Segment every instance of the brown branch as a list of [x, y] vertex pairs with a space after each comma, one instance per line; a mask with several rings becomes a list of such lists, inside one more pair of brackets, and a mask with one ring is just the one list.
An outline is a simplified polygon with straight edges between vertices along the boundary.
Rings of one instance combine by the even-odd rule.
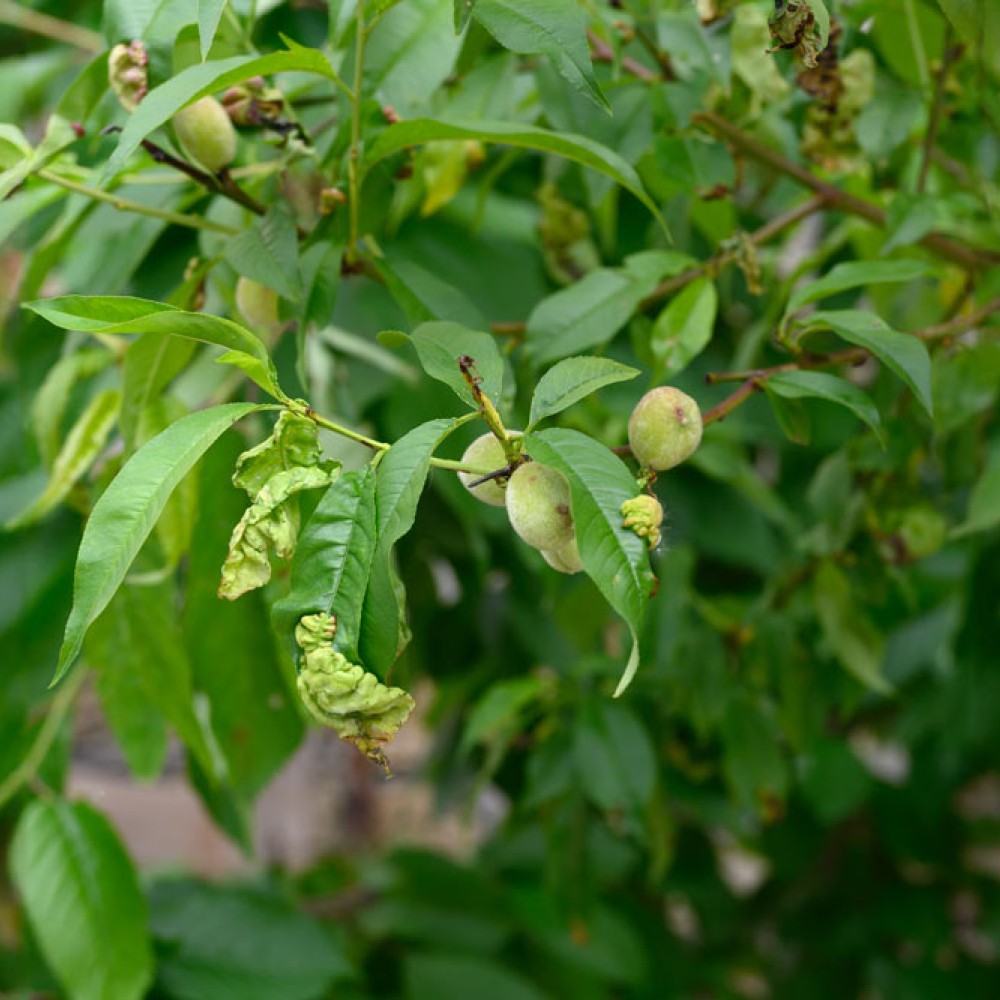
[[945, 83], [950, 65], [961, 54], [962, 46], [953, 44], [953, 31], [950, 21], [946, 21], [945, 33], [941, 63], [935, 78], [935, 85], [928, 127], [925, 134], [920, 167], [916, 188], [916, 193], [924, 193], [937, 137], [944, 104]]
[[[857, 216], [880, 228], [886, 226], [886, 213], [880, 206], [850, 194], [820, 179], [807, 169], [789, 159], [712, 111], [703, 111], [692, 116], [692, 121], [700, 123], [720, 135], [741, 152], [794, 180], [824, 197], [828, 205], [833, 209]], [[927, 249], [970, 270], [977, 270], [1000, 261], [1000, 254], [993, 251], [970, 247], [940, 233], [930, 232], [917, 241]]]
[[[741, 380], [741, 385], [732, 393], [703, 414], [703, 423], [708, 424], [722, 420], [764, 386], [767, 379], [779, 374], [843, 364], [857, 365], [862, 363], [872, 356], [871, 352], [862, 347], [855, 347], [825, 355], [807, 355], [795, 361], [769, 367], [737, 372], [721, 373], [708, 373], [705, 380], [709, 385], [727, 381]], [[958, 317], [943, 323], [912, 331], [912, 335], [924, 341], [935, 341], [960, 334], [976, 327], [984, 320], [1000, 311], [1000, 296], [997, 296], [970, 314]]]
[[[590, 43], [592, 57], [595, 62], [614, 63], [616, 59], [615, 51], [591, 30], [587, 29], [587, 36]], [[646, 82], [653, 82], [663, 79], [659, 74], [630, 57], [623, 57], [620, 64], [623, 70], [635, 77]]]

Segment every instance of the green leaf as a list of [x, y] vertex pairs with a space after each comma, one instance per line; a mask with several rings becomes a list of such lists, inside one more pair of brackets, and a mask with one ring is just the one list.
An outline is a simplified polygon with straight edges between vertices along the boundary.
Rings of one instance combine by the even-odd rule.
[[817, 280], [801, 286], [790, 296], [786, 310], [786, 316], [796, 311], [807, 304], [852, 288], [879, 284], [917, 281], [933, 271], [932, 266], [922, 261], [907, 259], [884, 261], [854, 261], [838, 264], [827, 274]]
[[465, 402], [474, 408], [478, 405], [459, 367], [459, 358], [471, 358], [474, 363], [474, 375], [479, 378], [481, 391], [495, 401], [501, 397], [503, 382], [503, 361], [494, 338], [489, 334], [469, 329], [457, 323], [444, 321], [422, 323], [409, 338], [417, 352], [421, 365], [427, 374], [449, 386]]
[[1000, 524], [1000, 449], [995, 449], [990, 457], [982, 474], [972, 489], [965, 521], [951, 534], [954, 538], [977, 532], [991, 530]]
[[464, 30], [470, 19], [473, 11], [476, 0], [453, 0], [454, 6], [454, 25], [455, 33], [458, 34]]
[[759, 812], [764, 811], [764, 804], [785, 794], [788, 782], [787, 770], [780, 747], [777, 727], [762, 711], [754, 700], [741, 693], [729, 700], [722, 719], [721, 734], [726, 750], [723, 760], [723, 768], [727, 782], [741, 805]]
[[206, 59], [212, 46], [227, 0], [198, 0], [198, 23], [200, 52], [202, 60]]
[[302, 532], [292, 564], [290, 593], [273, 607], [273, 619], [280, 636], [291, 642], [295, 626], [302, 616], [321, 612], [334, 616], [338, 622], [333, 646], [354, 664], [359, 662], [358, 646], [363, 603], [371, 570], [376, 541], [375, 472], [369, 464], [361, 470], [345, 474], [326, 491]]
[[335, 995], [329, 988], [332, 981], [352, 974], [343, 946], [334, 930], [301, 912], [280, 893], [257, 885], [212, 885], [185, 879], [158, 882], [150, 893], [151, 927], [158, 944], [158, 980], [170, 997], [212, 1000], [308, 1000]]
[[521, 147], [562, 156], [607, 176], [634, 195], [650, 210], [665, 233], [666, 225], [655, 203], [646, 191], [635, 169], [616, 152], [586, 137], [569, 133], [557, 133], [526, 124], [484, 120], [464, 122], [419, 118], [396, 123], [384, 130], [367, 149], [363, 163], [363, 172], [367, 173], [373, 166], [385, 158], [410, 147], [441, 139], [472, 139]]
[[833, 562], [824, 561], [814, 575], [813, 598], [823, 632], [841, 666], [869, 688], [883, 694], [891, 693], [892, 688], [883, 675], [882, 669], [885, 641], [881, 633], [865, 614], [855, 599], [854, 589], [849, 579]]
[[995, 77], [1000, 77], [1000, 9], [988, 0], [938, 0], [941, 9], [961, 40], [975, 53], [977, 59], [983, 61]]
[[264, 217], [256, 220], [253, 225], [225, 244], [224, 256], [238, 273], [272, 289], [279, 295], [296, 302], [302, 296], [302, 285], [298, 270], [298, 241], [295, 222], [288, 207], [281, 201], [270, 207]]
[[672, 298], [656, 319], [650, 338], [650, 345], [657, 364], [659, 378], [669, 378], [680, 372], [705, 349], [711, 340], [717, 311], [718, 297], [714, 283], [707, 278], [699, 278], [683, 289]]
[[367, 669], [384, 678], [408, 639], [401, 589], [392, 564], [392, 548], [412, 527], [429, 468], [430, 459], [437, 447], [457, 425], [455, 420], [437, 419], [418, 426], [399, 439], [380, 460], [377, 470], [375, 489], [377, 540], [368, 589], [365, 595], [361, 625], [361, 658]]
[[393, 296], [404, 312], [410, 324], [414, 326], [427, 321], [448, 319], [473, 329], [485, 327], [487, 321], [480, 311], [462, 291], [445, 281], [438, 275], [406, 259], [391, 259], [382, 256], [371, 261], [382, 277]]
[[85, 660], [98, 671], [98, 688], [106, 708], [110, 701], [114, 712], [108, 717], [129, 761], [142, 761], [155, 750], [160, 733], [155, 722], [151, 733], [137, 732], [135, 717], [124, 718], [123, 710], [131, 706], [139, 709], [139, 718], [156, 713], [161, 719], [164, 715], [208, 775], [217, 775], [220, 769], [210, 749], [194, 710], [190, 667], [176, 620], [177, 593], [170, 581], [152, 585], [123, 585], [89, 630], [84, 648]]
[[118, 390], [108, 389], [96, 395], [73, 426], [53, 464], [49, 480], [42, 494], [6, 523], [5, 528], [9, 530], [24, 527], [42, 518], [67, 496], [76, 483], [90, 468], [105, 446], [109, 434], [116, 420], [122, 396]]
[[769, 395], [776, 395], [786, 399], [819, 398], [844, 406], [871, 427], [884, 447], [885, 439], [878, 411], [868, 396], [860, 388], [845, 380], [822, 372], [801, 371], [780, 374], [765, 380], [764, 386]]
[[610, 812], [622, 809], [637, 813], [646, 807], [654, 790], [657, 776], [656, 756], [649, 734], [633, 713], [620, 704], [603, 701], [587, 702], [579, 715], [574, 734], [573, 756], [579, 783], [585, 794], [597, 807]]
[[109, 180], [124, 169], [129, 158], [150, 133], [170, 120], [177, 111], [195, 100], [256, 75], [268, 76], [280, 72], [312, 72], [331, 80], [335, 78], [331, 65], [324, 55], [316, 49], [295, 45], [291, 49], [262, 56], [240, 56], [191, 66], [149, 92], [135, 111], [128, 118], [115, 149], [101, 174], [102, 181]]
[[491, 685], [482, 697], [471, 708], [462, 734], [461, 749], [468, 754], [476, 745], [493, 743], [514, 737], [524, 724], [524, 717], [528, 708], [534, 706], [551, 687], [545, 678], [534, 676], [526, 676], [497, 682]]
[[30, 420], [41, 455], [45, 464], [50, 467], [58, 453], [62, 420], [73, 389], [77, 383], [106, 369], [114, 360], [114, 353], [102, 348], [75, 351], [61, 358], [48, 372], [31, 405]]
[[129, 344], [122, 367], [122, 404], [119, 423], [127, 454], [131, 454], [135, 447], [137, 429], [143, 413], [159, 398], [162, 391], [187, 365], [196, 350], [196, 342], [186, 338], [169, 337], [148, 332]]
[[534, 391], [527, 430], [531, 430], [538, 422], [565, 409], [606, 385], [633, 379], [640, 374], [639, 370], [612, 360], [593, 357], [572, 357], [558, 362], [539, 379]]
[[432, 996], [436, 1000], [469, 1000], [472, 996], [479, 1000], [549, 1000], [549, 996], [522, 974], [497, 961], [482, 957], [461, 955], [450, 955], [432, 952], [427, 954], [415, 953], [407, 956], [404, 963], [405, 1000], [423, 1000]]
[[587, 25], [585, 14], [575, 0], [478, 0], [472, 12], [474, 18], [507, 49], [522, 54], [541, 54], [550, 59], [557, 70], [573, 87], [609, 113], [611, 109], [594, 75], [586, 33]]
[[659, 282], [665, 269], [671, 268], [674, 259], [653, 251], [628, 257], [624, 267], [615, 269], [601, 268], [591, 271], [579, 281], [541, 300], [533, 309], [527, 320], [526, 347], [536, 363], [555, 360], [608, 342], [628, 321]]
[[866, 348], [896, 374], [909, 386], [928, 415], [933, 417], [933, 400], [931, 384], [931, 362], [926, 346], [918, 337], [892, 330], [882, 319], [873, 313], [857, 310], [820, 311], [809, 317], [809, 324], [803, 335], [810, 330], [828, 327], [850, 343]]
[[56, 326], [64, 329], [115, 335], [124, 334], [174, 335], [204, 342], [249, 355], [260, 363], [248, 371], [260, 387], [280, 401], [286, 398], [278, 386], [265, 345], [252, 333], [231, 320], [207, 314], [186, 311], [158, 302], [124, 296], [82, 296], [76, 295], [34, 301], [24, 305]]
[[153, 962], [148, 933], [147, 907], [130, 860], [109, 823], [87, 804], [35, 800], [26, 808], [19, 821], [10, 846], [10, 870], [43, 955], [72, 1000], [140, 1000], [152, 982]]
[[639, 662], [638, 633], [655, 580], [649, 567], [647, 551], [641, 539], [633, 532], [622, 527], [621, 504], [638, 493], [635, 480], [621, 460], [599, 442], [575, 430], [558, 428], [534, 433], [526, 437], [524, 449], [533, 459], [563, 471], [570, 483], [573, 515], [578, 545], [585, 570], [614, 609], [628, 624], [632, 637], [632, 649], [624, 672], [615, 693], [616, 697], [623, 693], [633, 678]]
[[393, 7], [378, 22], [377, 30], [372, 32], [365, 50], [364, 69], [364, 92], [376, 92], [380, 100], [391, 105], [404, 117], [410, 117], [424, 107], [448, 76], [452, 74], [463, 40], [452, 31], [453, 12], [450, 0], [409, 0], [405, 2], [387, 3], [383, 1], [375, 7]]
[[238, 434], [225, 435], [206, 456], [199, 470], [203, 481], [212, 487], [202, 490], [188, 559], [182, 624], [183, 638], [196, 689], [207, 703], [210, 726], [227, 765], [227, 784], [243, 802], [251, 801], [286, 761], [299, 742], [304, 729], [293, 690], [284, 677], [262, 592], [251, 592], [234, 603], [217, 598], [219, 574], [233, 526], [243, 513], [246, 496], [227, 483], [242, 447]]
[[135, 556], [153, 528], [172, 491], [216, 439], [230, 426], [249, 413], [269, 408], [264, 404], [230, 403], [200, 411], [178, 420], [132, 456], [99, 499], [86, 524], [77, 558], [72, 609], [67, 624], [53, 684], [63, 676], [77, 656], [88, 628], [113, 597]]

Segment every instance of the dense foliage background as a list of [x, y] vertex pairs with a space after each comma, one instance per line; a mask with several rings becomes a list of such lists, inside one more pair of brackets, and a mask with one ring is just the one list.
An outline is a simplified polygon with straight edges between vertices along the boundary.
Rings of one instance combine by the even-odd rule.
[[[366, 997], [502, 1000], [625, 997], [992, 997], [1000, 963], [1000, 428], [999, 15], [989, 0], [616, 0], [290, 0], [84, 0], [0, 3], [0, 308], [3, 312], [0, 585], [0, 843], [7, 862], [0, 900], [0, 992], [81, 1000]], [[566, 357], [591, 354], [636, 369], [548, 419], [622, 452], [630, 410], [646, 389], [669, 381], [696, 397], [707, 419], [702, 448], [654, 484], [668, 514], [648, 600], [640, 582], [611, 610], [612, 574], [580, 540], [588, 574], [559, 575], [511, 532], [503, 510], [476, 502], [447, 468], [431, 469], [412, 530], [395, 547], [413, 638], [388, 678], [420, 696], [434, 737], [426, 772], [442, 804], [470, 806], [488, 788], [506, 815], [466, 862], [428, 851], [359, 851], [298, 873], [270, 869], [232, 885], [137, 870], [99, 808], [61, 796], [73, 761], [72, 713], [92, 685], [135, 781], [156, 779], [175, 733], [193, 786], [222, 830], [250, 851], [252, 803], [299, 746], [308, 719], [296, 695], [289, 628], [272, 629], [269, 608], [289, 593], [289, 562], [277, 559], [271, 583], [230, 603], [216, 597], [222, 559], [247, 500], [229, 483], [237, 455], [269, 435], [275, 412], [258, 408], [273, 380], [352, 436], [392, 443], [428, 421], [471, 413], [447, 364], [398, 335], [430, 330], [459, 345], [488, 343], [476, 359], [509, 427], [525, 427], [540, 376]], [[136, 560], [106, 586], [111, 603], [63, 658], [64, 677], [50, 689], [72, 600], [74, 565], [86, 517], [125, 461], [169, 426], [206, 428], [216, 405], [238, 402], [193, 473], [184, 475]], [[168, 122], [185, 103], [262, 76], [235, 96], [240, 148], [230, 173], [192, 169]], [[138, 38], [146, 45], [148, 91], [130, 114], [108, 87], [108, 49]], [[280, 319], [248, 315], [235, 301], [240, 275], [280, 295]], [[363, 476], [371, 449], [324, 430], [325, 455]], [[647, 557], [619, 526], [602, 536], [630, 573]], [[639, 629], [640, 669], [621, 698], [611, 697], [630, 652], [630, 626]], [[448, 465], [485, 426], [461, 424], [436, 454]], [[236, 366], [216, 364], [221, 344], [244, 351]], [[122, 507], [111, 524], [124, 537], [134, 526]], [[604, 482], [569, 461], [574, 483]], [[180, 311], [156, 327], [157, 301]], [[321, 494], [303, 494], [302, 524], [308, 517]]]

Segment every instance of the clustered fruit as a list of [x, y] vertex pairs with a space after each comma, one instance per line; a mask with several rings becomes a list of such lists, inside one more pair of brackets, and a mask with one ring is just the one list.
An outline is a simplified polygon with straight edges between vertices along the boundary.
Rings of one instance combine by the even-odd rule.
[[[489, 432], [472, 441], [462, 456], [463, 463], [504, 473], [487, 479], [473, 473], [459, 472], [459, 478], [472, 495], [486, 504], [505, 507], [512, 527], [522, 540], [541, 552], [549, 567], [570, 574], [583, 570], [573, 518], [570, 486], [565, 476], [557, 469], [529, 459], [520, 463], [511, 472], [508, 457], [500, 440]], [[639, 485], [648, 487], [657, 472], [668, 470], [689, 458], [700, 445], [703, 426], [700, 409], [693, 399], [675, 387], [663, 386], [646, 393], [635, 407], [629, 421], [629, 444], [640, 467]], [[651, 550], [660, 544], [663, 508], [652, 492], [644, 492], [622, 503], [622, 526], [642, 538]]]

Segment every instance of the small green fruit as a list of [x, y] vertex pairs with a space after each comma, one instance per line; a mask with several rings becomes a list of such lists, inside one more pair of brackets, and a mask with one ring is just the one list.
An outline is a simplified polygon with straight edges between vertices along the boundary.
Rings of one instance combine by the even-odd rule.
[[[502, 445], [495, 435], [488, 432], [475, 439], [466, 449], [461, 459], [463, 463], [491, 470], [504, 469], [508, 463]], [[507, 481], [490, 480], [473, 488], [468, 484], [482, 478], [481, 474], [459, 472], [458, 476], [462, 483], [471, 494], [479, 500], [493, 506], [505, 506]], [[513, 435], [521, 432], [508, 432]]]
[[216, 173], [233, 161], [236, 155], [237, 137], [235, 129], [223, 105], [213, 97], [206, 96], [181, 109], [173, 118], [173, 127], [179, 141], [187, 155], [212, 173]]
[[571, 511], [571, 497], [569, 485], [562, 473], [555, 469], [536, 462], [529, 462], [518, 467], [512, 475], [507, 488], [506, 503], [509, 520], [516, 533], [528, 544], [542, 551], [554, 554], [559, 553], [574, 540], [574, 529]]
[[676, 388], [664, 386], [652, 390], [644, 395], [634, 409], [629, 421], [629, 441], [634, 455], [641, 465], [659, 471], [670, 469], [689, 458], [699, 446], [703, 429], [701, 413], [697, 404], [691, 397]]
[[550, 567], [560, 572], [568, 574], [576, 574], [584, 569], [580, 555], [576, 538], [574, 536], [569, 543], [555, 551], [542, 551], [542, 556]]
[[237, 282], [235, 293], [236, 304], [240, 314], [250, 329], [267, 334], [276, 334], [282, 326], [278, 313], [278, 296], [272, 289], [242, 275]]

